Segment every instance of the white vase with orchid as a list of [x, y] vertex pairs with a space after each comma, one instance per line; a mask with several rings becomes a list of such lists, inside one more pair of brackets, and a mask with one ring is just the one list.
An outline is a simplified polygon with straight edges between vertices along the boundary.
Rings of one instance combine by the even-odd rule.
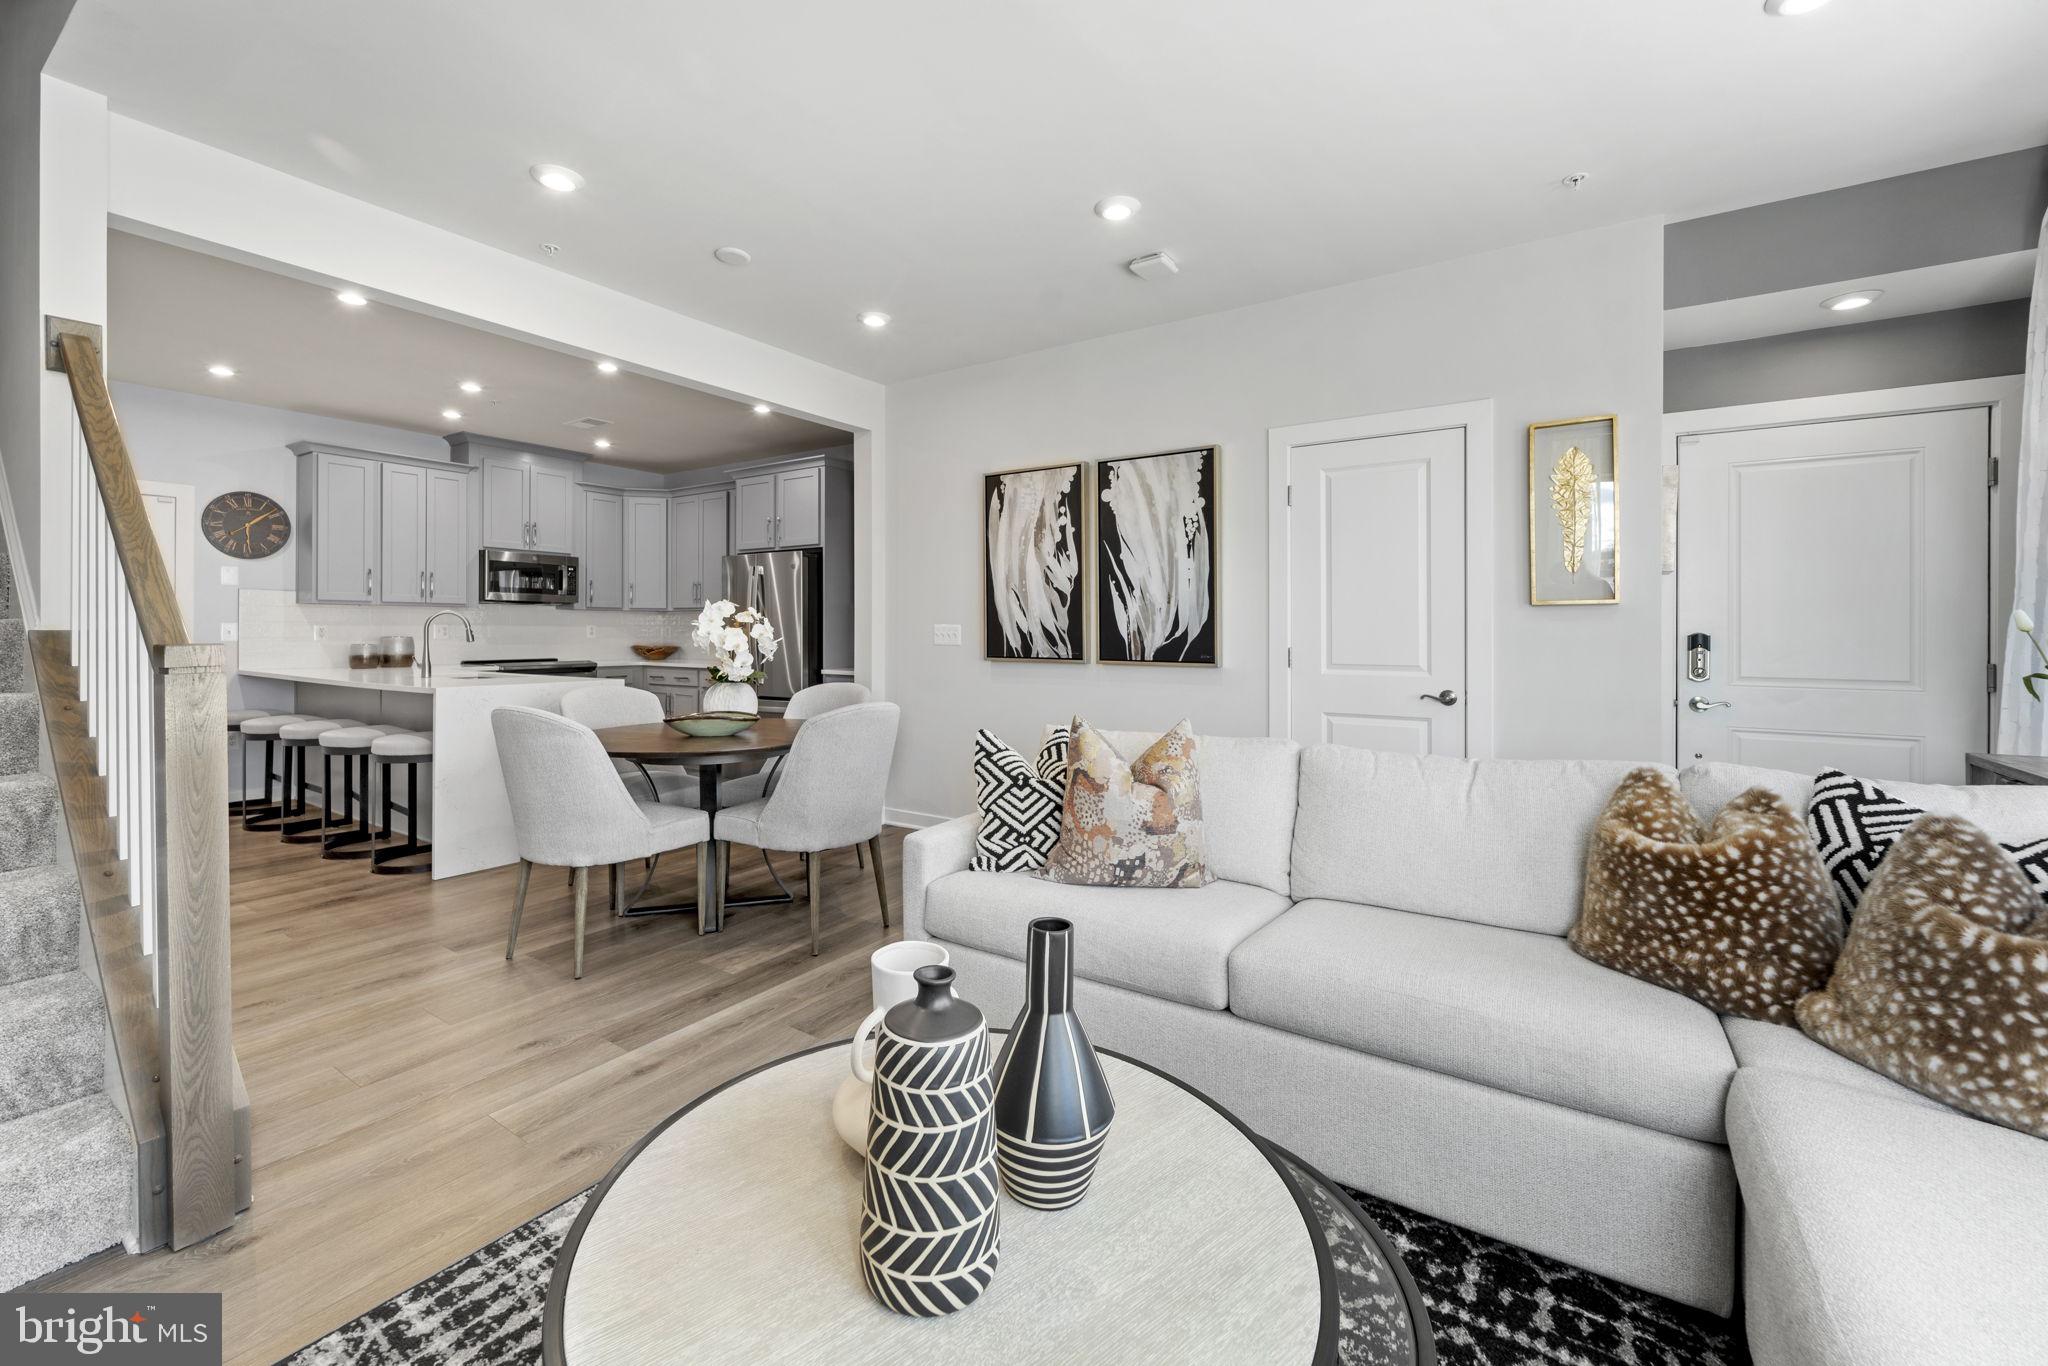
[[760, 666], [775, 658], [780, 642], [773, 626], [764, 615], [723, 599], [706, 604], [695, 623], [692, 640], [706, 651], [710, 661], [708, 671], [714, 683], [702, 694], [703, 711], [734, 711], [758, 714], [758, 700], [752, 686], [765, 680], [765, 672]]

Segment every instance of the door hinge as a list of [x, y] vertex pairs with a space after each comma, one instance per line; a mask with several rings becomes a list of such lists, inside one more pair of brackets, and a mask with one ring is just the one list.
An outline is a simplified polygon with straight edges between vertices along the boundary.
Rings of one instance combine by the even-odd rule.
[[1998, 457], [1990, 457], [1989, 464], [1988, 486], [1997, 487], [2000, 481], [2000, 462]]
[[1285, 495], [1285, 502], [1287, 507], [1291, 508], [1292, 504], [1292, 487], [1291, 483], [1286, 486]]
[[1995, 662], [1987, 662], [1987, 692], [1994, 695], [1999, 692], [1999, 664]]
[[1290, 645], [1286, 652], [1286, 667], [1291, 670], [1292, 664], [1292, 650]]

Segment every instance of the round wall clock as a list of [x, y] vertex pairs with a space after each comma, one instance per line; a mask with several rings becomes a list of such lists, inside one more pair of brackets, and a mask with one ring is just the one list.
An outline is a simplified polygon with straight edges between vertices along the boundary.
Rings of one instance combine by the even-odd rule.
[[204, 536], [213, 547], [232, 557], [249, 560], [266, 558], [284, 548], [291, 536], [290, 518], [275, 500], [266, 495], [250, 491], [232, 491], [213, 498], [205, 508], [201, 521]]

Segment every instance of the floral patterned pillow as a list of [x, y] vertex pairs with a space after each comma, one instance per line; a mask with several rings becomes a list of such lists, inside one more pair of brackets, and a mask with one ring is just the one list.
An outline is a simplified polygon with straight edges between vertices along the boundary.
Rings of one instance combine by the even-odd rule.
[[1058, 839], [1038, 877], [1054, 882], [1082, 885], [1162, 888], [1204, 886], [1215, 879], [1206, 865], [1197, 758], [1197, 740], [1186, 719], [1173, 726], [1134, 761], [1126, 761], [1101, 734], [1076, 717], [1071, 728], [1068, 774]]

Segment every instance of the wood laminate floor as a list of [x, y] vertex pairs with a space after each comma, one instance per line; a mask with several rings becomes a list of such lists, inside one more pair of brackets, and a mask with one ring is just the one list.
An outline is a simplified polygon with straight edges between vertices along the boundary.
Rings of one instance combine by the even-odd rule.
[[[894, 929], [883, 931], [871, 876], [847, 849], [826, 855], [822, 956], [811, 958], [800, 861], [780, 856], [783, 878], [800, 892], [795, 905], [730, 911], [725, 932], [699, 938], [693, 916], [614, 920], [593, 873], [585, 979], [571, 978], [572, 902], [563, 871], [536, 869], [515, 962], [503, 957], [515, 873], [508, 868], [446, 880], [372, 875], [362, 862], [322, 862], [313, 850], [235, 828], [231, 845], [235, 1041], [252, 1102], [255, 1204], [229, 1231], [184, 1252], [108, 1257], [70, 1272], [45, 1288], [222, 1292], [226, 1361], [233, 1366], [272, 1362], [590, 1184], [655, 1123], [715, 1083], [796, 1049], [849, 1034], [869, 1007], [868, 953], [900, 932], [900, 829], [883, 834]], [[695, 870], [689, 854], [663, 861], [651, 899], [688, 899]], [[773, 892], [757, 852], [734, 849], [734, 894]]]

